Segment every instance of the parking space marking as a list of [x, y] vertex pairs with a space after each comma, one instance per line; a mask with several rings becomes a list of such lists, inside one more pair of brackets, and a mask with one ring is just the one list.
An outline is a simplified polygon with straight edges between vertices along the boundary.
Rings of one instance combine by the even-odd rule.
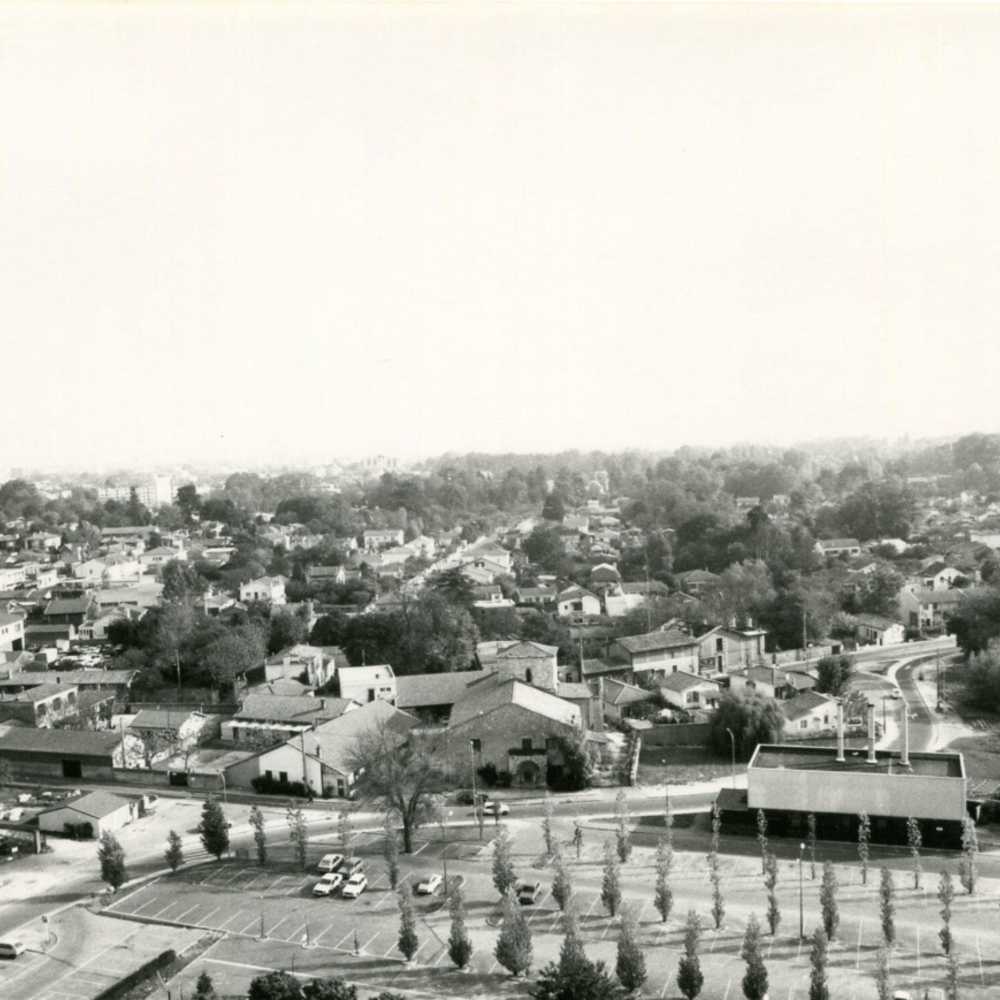
[[334, 950], [340, 950], [346, 941], [351, 938], [354, 932], [352, 928], [334, 947]]
[[362, 945], [360, 950], [363, 952], [376, 940], [380, 933], [378, 930], [371, 938]]
[[[245, 910], [238, 910], [225, 920], [221, 924], [218, 929], [220, 930], [224, 929], [229, 922], [238, 919], [243, 916], [245, 916]], [[255, 919], [254, 924], [258, 921]]]
[[172, 919], [179, 922], [188, 914], [195, 910], [197, 910], [200, 908], [200, 904], [195, 904], [188, 909], [184, 911], [180, 914]]
[[295, 915], [289, 914], [284, 917], [268, 931], [268, 937], [275, 937], [274, 931], [279, 927], [286, 921], [290, 919]]
[[[239, 932], [242, 935], [246, 935], [251, 928], [256, 927], [260, 927], [263, 922], [262, 916], [259, 918], [255, 918]], [[242, 915], [241, 913], [236, 915]]]

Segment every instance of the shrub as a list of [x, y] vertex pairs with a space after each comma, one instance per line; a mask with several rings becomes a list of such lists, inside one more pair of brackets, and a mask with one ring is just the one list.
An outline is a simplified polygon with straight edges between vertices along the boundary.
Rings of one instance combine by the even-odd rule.
[[277, 795], [299, 797], [305, 798], [308, 794], [307, 790], [302, 782], [289, 782], [262, 775], [251, 780], [251, 785], [257, 793], [264, 795]]

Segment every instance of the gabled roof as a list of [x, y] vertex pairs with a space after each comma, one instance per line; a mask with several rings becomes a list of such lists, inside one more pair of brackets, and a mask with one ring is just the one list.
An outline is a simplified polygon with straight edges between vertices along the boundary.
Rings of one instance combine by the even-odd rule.
[[857, 539], [851, 538], [836, 538], [834, 539], [821, 539], [816, 543], [824, 549], [843, 548], [860, 548], [860, 543]]
[[719, 689], [718, 683], [701, 676], [692, 674], [682, 671], [677, 671], [657, 679], [656, 683], [658, 687], [680, 693], [700, 686], [707, 685]]
[[70, 614], [86, 614], [94, 603], [92, 596], [77, 598], [56, 599], [49, 601], [44, 610], [43, 615]]
[[536, 659], [544, 657], [548, 658], [557, 655], [558, 647], [550, 646], [530, 641], [519, 641], [497, 650], [497, 659], [519, 659], [523, 658]]
[[970, 591], [959, 589], [951, 589], [949, 590], [918, 590], [913, 592], [915, 598], [922, 604], [944, 604], [953, 605], [962, 601]]
[[438, 705], [453, 705], [464, 693], [467, 687], [472, 681], [483, 677], [483, 671], [463, 671], [459, 672], [431, 673], [397, 677], [397, 703], [401, 709], [426, 707]]
[[664, 632], [655, 632], [642, 635], [618, 638], [617, 643], [631, 654], [696, 646], [699, 640], [676, 629]]
[[128, 729], [143, 730], [159, 729], [172, 731], [177, 729], [185, 722], [193, 716], [201, 716], [200, 712], [193, 710], [186, 710], [182, 709], [174, 710], [142, 709], [133, 719]]
[[892, 619], [880, 615], [865, 613], [861, 613], [856, 616], [858, 623], [872, 628], [885, 630], [892, 627], [898, 623]]
[[781, 710], [790, 722], [807, 715], [824, 706], [835, 707], [836, 703], [834, 699], [814, 691], [807, 691], [781, 704]]
[[508, 705], [516, 705], [554, 721], [570, 725], [579, 725], [581, 721], [579, 707], [554, 695], [514, 679], [502, 681], [494, 677], [471, 686], [453, 707], [449, 724], [450, 729], [489, 714]]
[[667, 595], [669, 591], [665, 584], [660, 581], [654, 580], [646, 582], [621, 583], [621, 587], [622, 593], [628, 595]]
[[304, 747], [306, 754], [318, 759], [325, 767], [346, 775], [354, 770], [359, 737], [367, 732], [374, 733], [384, 730], [393, 735], [399, 743], [403, 742], [409, 730], [417, 724], [416, 719], [383, 701], [377, 700], [319, 727], [314, 731], [308, 731], [284, 744], [295, 748]]
[[113, 731], [87, 731], [77, 730], [24, 728], [12, 730], [0, 739], [0, 751], [35, 752], [58, 754], [75, 754], [87, 756], [110, 756], [123, 740], [121, 734]]
[[104, 790], [96, 790], [77, 799], [58, 803], [43, 811], [47, 813], [67, 809], [96, 819], [100, 819], [112, 814], [130, 805], [130, 800]]
[[606, 678], [603, 683], [605, 703], [619, 706], [641, 702], [649, 699], [651, 693], [644, 689], [612, 678]]
[[946, 570], [950, 570], [957, 573], [959, 571], [942, 561], [936, 561], [922, 568], [917, 575], [922, 577], [927, 576], [935, 576]]
[[624, 674], [628, 672], [629, 668], [625, 662], [608, 660], [601, 658], [592, 658], [582, 660], [582, 673], [584, 677], [599, 676], [609, 674]]
[[676, 579], [686, 583], [713, 583], [719, 581], [721, 577], [706, 570], [696, 570], [698, 569], [675, 574]]
[[597, 596], [590, 591], [578, 586], [573, 586], [561, 591], [558, 595], [559, 602], [577, 597], [591, 597], [598, 601]]
[[2, 627], [25, 622], [25, 615], [15, 614], [0, 613], [0, 627]]
[[[3, 700], [24, 702], [29, 701], [35, 703], [54, 697], [77, 691], [76, 686], [51, 683], [44, 683], [25, 688], [23, 692]], [[14, 679], [20, 680], [20, 677]]]
[[584, 700], [588, 700], [593, 697], [593, 693], [587, 683], [558, 681], [556, 693], [559, 697], [574, 701]]
[[283, 722], [307, 725], [318, 719], [333, 719], [345, 714], [353, 702], [349, 699], [326, 697], [318, 698], [260, 694], [251, 694], [245, 698], [241, 710], [233, 717], [239, 721], [258, 721]]

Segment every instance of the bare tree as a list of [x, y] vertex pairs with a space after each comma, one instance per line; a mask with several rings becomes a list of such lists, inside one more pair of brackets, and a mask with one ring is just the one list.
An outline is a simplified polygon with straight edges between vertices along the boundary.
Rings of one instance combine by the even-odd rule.
[[384, 811], [392, 810], [399, 818], [402, 828], [404, 853], [413, 853], [413, 834], [432, 807], [433, 796], [444, 789], [446, 776], [442, 767], [443, 747], [440, 738], [410, 733], [403, 735], [386, 725], [380, 725], [359, 735], [350, 754], [350, 768], [359, 776], [357, 788], [361, 796], [376, 803]]

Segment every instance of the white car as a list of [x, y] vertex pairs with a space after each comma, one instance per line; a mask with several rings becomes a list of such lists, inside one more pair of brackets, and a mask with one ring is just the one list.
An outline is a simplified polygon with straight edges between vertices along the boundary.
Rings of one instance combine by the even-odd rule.
[[419, 894], [434, 894], [442, 884], [442, 877], [437, 874], [431, 874], [423, 879], [418, 885], [416, 892]]
[[482, 810], [485, 815], [502, 816], [509, 814], [509, 807], [504, 803], [496, 801], [488, 801], [482, 805]]
[[313, 888], [313, 894], [317, 896], [330, 896], [343, 882], [343, 876], [338, 872], [331, 872], [322, 876], [320, 880], [316, 882]]
[[366, 889], [368, 882], [367, 878], [363, 873], [359, 873], [352, 876], [344, 885], [342, 892], [343, 898], [357, 898]]

